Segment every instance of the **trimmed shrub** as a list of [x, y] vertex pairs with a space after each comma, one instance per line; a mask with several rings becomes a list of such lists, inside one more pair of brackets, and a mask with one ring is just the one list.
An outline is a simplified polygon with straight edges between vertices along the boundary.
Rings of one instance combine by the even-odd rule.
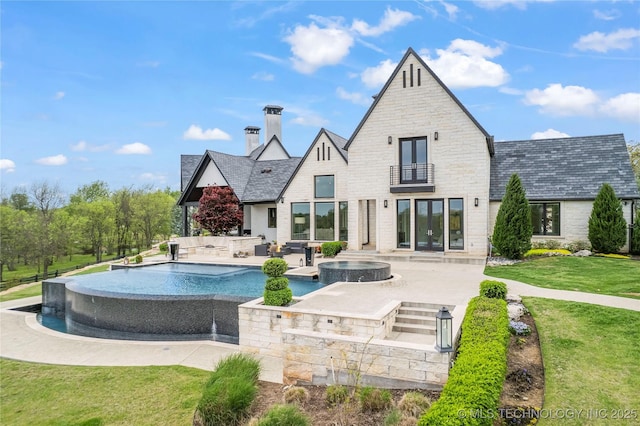
[[510, 259], [521, 259], [523, 255], [531, 248], [531, 239], [533, 232], [531, 221], [531, 214], [529, 204], [525, 195], [525, 191], [517, 174], [513, 174], [509, 181], [496, 218], [493, 235], [491, 240], [493, 245], [498, 251], [503, 256]]
[[284, 275], [288, 268], [288, 264], [284, 259], [280, 258], [272, 258], [265, 261], [262, 266], [262, 272], [270, 277], [280, 277]]
[[159, 245], [159, 250], [162, 252], [168, 252], [169, 248], [167, 243], [162, 243], [160, 244]]
[[591, 245], [589, 241], [581, 240], [577, 240], [579, 241], [575, 241], [565, 244], [564, 248], [572, 253], [574, 253], [583, 250], [590, 250], [592, 249]]
[[508, 325], [509, 321], [505, 301], [478, 296], [469, 302], [462, 325], [463, 332], [461, 337], [456, 361], [449, 373], [449, 377], [440, 397], [420, 419], [418, 424], [422, 426], [433, 425], [441, 426], [454, 425], [468, 425], [491, 426], [494, 420], [489, 416], [472, 417], [471, 413], [486, 412], [496, 412], [506, 375], [507, 349], [510, 336]]
[[258, 421], [257, 426], [306, 426], [311, 425], [311, 422], [307, 415], [302, 412], [296, 405], [284, 405], [276, 404], [269, 409], [262, 419]]
[[489, 280], [485, 280], [480, 283], [480, 295], [489, 298], [500, 299], [505, 300], [507, 292], [507, 287], [504, 282]]
[[329, 385], [326, 389], [325, 394], [325, 398], [326, 402], [330, 405], [335, 405], [343, 403], [347, 400], [349, 395], [348, 390], [345, 386], [337, 384], [332, 384], [334, 385]]
[[571, 251], [564, 249], [550, 249], [540, 248], [538, 249], [532, 249], [526, 252], [524, 255], [525, 258], [539, 256], [562, 256], [571, 255]]
[[615, 253], [626, 243], [626, 235], [627, 225], [623, 215], [622, 206], [621, 202], [616, 196], [613, 188], [609, 184], [605, 183], [601, 187], [594, 201], [592, 210], [588, 224], [588, 237], [594, 251], [605, 253]]
[[333, 242], [326, 242], [321, 244], [321, 253], [322, 253], [324, 257], [332, 257], [339, 253], [342, 249], [342, 242], [340, 241], [335, 241]]
[[135, 256], [135, 263], [138, 264], [143, 262], [143, 257], [139, 254]]
[[287, 288], [289, 282], [287, 278], [285, 277], [271, 277], [266, 280], [265, 290], [274, 291], [281, 290]]
[[273, 291], [269, 290], [265, 290], [263, 295], [264, 299], [264, 304], [268, 306], [284, 306], [290, 303], [293, 297], [291, 288], [286, 288], [282, 289]]
[[386, 410], [392, 406], [392, 397], [389, 390], [367, 386], [360, 389], [359, 395], [358, 395], [362, 411], [376, 412]]
[[414, 391], [404, 393], [398, 404], [398, 409], [405, 415], [417, 418], [420, 416], [430, 407], [431, 403], [430, 399], [422, 393]]
[[289, 279], [283, 276], [288, 267], [286, 261], [280, 258], [272, 258], [264, 262], [262, 266], [262, 270], [269, 278], [266, 279], [265, 290], [263, 296], [265, 305], [272, 306], [284, 306], [290, 303], [293, 297], [291, 289], [288, 287]]
[[303, 387], [299, 386], [294, 386], [287, 389], [284, 394], [284, 402], [288, 404], [294, 404], [303, 405], [309, 401], [310, 395], [307, 389]]

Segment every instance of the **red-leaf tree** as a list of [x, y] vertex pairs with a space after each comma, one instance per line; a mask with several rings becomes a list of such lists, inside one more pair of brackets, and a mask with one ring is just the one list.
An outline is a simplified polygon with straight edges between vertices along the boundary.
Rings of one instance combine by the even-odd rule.
[[214, 186], [208, 186], [203, 189], [203, 194], [199, 201], [198, 211], [191, 216], [203, 228], [215, 235], [225, 234], [234, 228], [240, 226], [243, 222], [243, 212], [238, 199], [235, 195], [230, 187]]

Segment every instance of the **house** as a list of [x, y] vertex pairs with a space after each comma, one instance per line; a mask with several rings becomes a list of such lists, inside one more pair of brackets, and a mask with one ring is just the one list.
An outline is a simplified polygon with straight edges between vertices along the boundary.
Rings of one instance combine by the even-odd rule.
[[[193, 159], [183, 158], [183, 194], [180, 205], [197, 202], [198, 189], [209, 184], [230, 184], [245, 206], [251, 206], [250, 217], [260, 217], [248, 224], [252, 233], [261, 232], [265, 223], [260, 206], [275, 210], [276, 241], [347, 241], [349, 250], [406, 253], [423, 252], [445, 257], [485, 257], [488, 250], [488, 241], [508, 179], [514, 173], [520, 175], [531, 204], [536, 239], [556, 239], [564, 243], [587, 239], [588, 219], [593, 201], [602, 183], [610, 183], [623, 202], [625, 219], [632, 224], [634, 209], [640, 199], [623, 135], [612, 135], [542, 140], [498, 142], [486, 131], [413, 49], [409, 48], [348, 140], [322, 128], [302, 158], [290, 158], [279, 140], [267, 134], [268, 142], [242, 158], [208, 151], [190, 171], [188, 165]], [[261, 178], [261, 150], [269, 150], [271, 142], [279, 156], [262, 161], [282, 161], [281, 167], [270, 172], [282, 175], [269, 181]], [[239, 173], [241, 164], [247, 168], [246, 177], [233, 182], [232, 172]], [[255, 179], [247, 195], [243, 192], [251, 179]]]
[[208, 149], [203, 155], [181, 155], [181, 195], [177, 203], [182, 209], [182, 221], [183, 237], [192, 235], [191, 214], [196, 208], [206, 186], [230, 186], [243, 207], [244, 221], [240, 234], [257, 236], [262, 234], [268, 242], [276, 239], [277, 210], [276, 201], [298, 165], [300, 161], [300, 157], [291, 157], [281, 143], [281, 116], [283, 108], [276, 105], [268, 105], [264, 107], [266, 133], [264, 144], [259, 144], [259, 127], [249, 126], [245, 128], [245, 156], [230, 155]]

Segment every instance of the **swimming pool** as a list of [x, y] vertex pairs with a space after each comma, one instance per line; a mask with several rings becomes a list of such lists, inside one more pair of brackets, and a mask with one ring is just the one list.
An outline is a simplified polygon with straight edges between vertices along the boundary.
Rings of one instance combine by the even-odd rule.
[[[266, 277], [258, 267], [210, 265], [200, 264], [166, 263], [141, 267], [131, 267], [106, 272], [68, 278], [57, 278], [43, 282], [43, 314], [56, 315], [64, 320], [68, 333], [95, 337], [142, 340], [209, 339], [237, 342], [239, 334], [238, 305], [262, 296]], [[315, 279], [289, 278], [289, 284], [294, 296], [302, 296], [324, 286]], [[43, 324], [51, 324], [45, 320]]]
[[[212, 294], [249, 297], [254, 299], [263, 296], [266, 277], [258, 267], [176, 263], [166, 263], [162, 264], [140, 267], [126, 268], [105, 272], [76, 276], [72, 278], [75, 285], [92, 292], [106, 292], [164, 296], [179, 295], [208, 295]], [[324, 286], [316, 280], [296, 278], [289, 278], [289, 284], [294, 296], [302, 296]]]

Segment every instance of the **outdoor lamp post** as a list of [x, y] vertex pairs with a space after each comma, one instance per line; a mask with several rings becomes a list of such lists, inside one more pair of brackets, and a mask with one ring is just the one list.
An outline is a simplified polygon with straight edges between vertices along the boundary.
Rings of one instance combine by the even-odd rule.
[[452, 316], [446, 307], [442, 307], [436, 315], [436, 349], [440, 352], [449, 352], [453, 351], [452, 342]]

